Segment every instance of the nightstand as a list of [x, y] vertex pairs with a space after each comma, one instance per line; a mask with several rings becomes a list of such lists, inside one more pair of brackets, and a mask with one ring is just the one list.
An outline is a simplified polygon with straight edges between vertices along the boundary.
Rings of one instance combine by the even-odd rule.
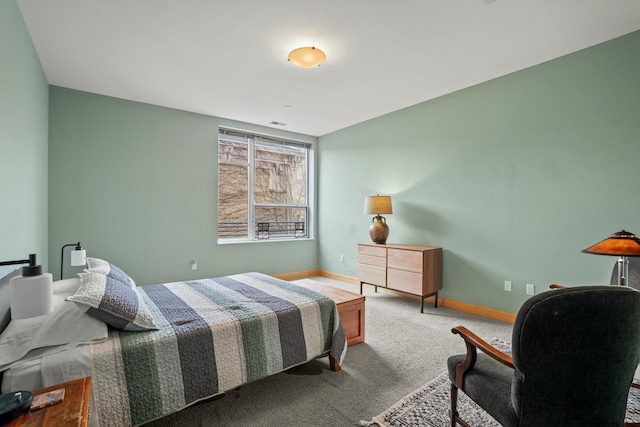
[[64, 400], [57, 404], [23, 414], [5, 426], [10, 427], [26, 426], [53, 427], [86, 427], [88, 423], [88, 415], [90, 396], [90, 376], [80, 379], [48, 387], [33, 391], [33, 396], [58, 389], [65, 388], [65, 393]]

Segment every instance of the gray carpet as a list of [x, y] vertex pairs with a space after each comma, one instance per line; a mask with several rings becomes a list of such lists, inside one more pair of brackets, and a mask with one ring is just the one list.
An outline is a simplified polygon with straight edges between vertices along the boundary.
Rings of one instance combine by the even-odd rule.
[[[425, 304], [425, 313], [421, 315], [418, 301], [382, 293], [374, 293], [372, 287], [365, 286], [366, 303], [365, 342], [349, 348], [341, 372], [336, 373], [329, 370], [327, 358], [318, 359], [280, 374], [242, 386], [239, 390], [229, 392], [220, 398], [197, 404], [180, 412], [145, 425], [151, 427], [181, 426], [250, 427], [283, 426], [312, 426], [335, 427], [359, 425], [359, 420], [369, 420], [446, 370], [446, 360], [449, 355], [466, 352], [463, 339], [450, 333], [451, 327], [463, 325], [487, 340], [495, 337], [510, 341], [511, 325]], [[331, 284], [358, 293], [358, 287], [321, 277], [313, 277], [318, 281]]]
[[[363, 423], [363, 425], [382, 427], [450, 427], [451, 423], [449, 414], [450, 406], [450, 393], [451, 385], [447, 372], [443, 372], [440, 376], [425, 385], [402, 399], [384, 412], [378, 415], [369, 423]], [[464, 392], [459, 392], [458, 397], [458, 410], [462, 418], [472, 426], [483, 427], [500, 427], [500, 424], [468, 397]], [[625, 423], [640, 423], [640, 390], [636, 388], [630, 388], [628, 397]], [[492, 340], [488, 342], [503, 352], [511, 352], [511, 344], [500, 341]], [[639, 383], [638, 378], [633, 381]]]

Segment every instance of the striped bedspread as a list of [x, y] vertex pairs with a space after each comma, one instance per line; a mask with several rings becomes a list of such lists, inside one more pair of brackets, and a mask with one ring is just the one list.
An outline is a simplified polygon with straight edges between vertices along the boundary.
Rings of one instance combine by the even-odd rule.
[[160, 330], [143, 332], [110, 331], [109, 340], [92, 346], [93, 373], [92, 386], [100, 426], [123, 426], [138, 425], [180, 410], [199, 400], [227, 391], [247, 382], [263, 378], [312, 359], [328, 351], [341, 364], [346, 352], [346, 342], [334, 300], [302, 287], [257, 272], [217, 278], [138, 287]]

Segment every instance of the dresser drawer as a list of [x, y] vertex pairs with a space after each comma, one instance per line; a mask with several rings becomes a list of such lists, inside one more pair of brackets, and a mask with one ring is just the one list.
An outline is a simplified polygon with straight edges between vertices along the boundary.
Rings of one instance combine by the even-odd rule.
[[387, 281], [387, 285], [389, 288], [417, 295], [423, 295], [423, 274], [390, 268], [388, 268], [387, 273], [388, 276]]
[[374, 256], [370, 255], [358, 254], [358, 263], [372, 265], [380, 267], [386, 267], [387, 261], [387, 259], [383, 257]]
[[367, 264], [358, 263], [358, 279], [362, 282], [375, 285], [382, 286], [386, 286], [386, 268]]
[[385, 247], [379, 247], [364, 245], [358, 245], [358, 254], [369, 255], [380, 257], [386, 257], [387, 255], [387, 248]]
[[414, 251], [388, 248], [388, 259], [387, 266], [390, 268], [418, 273], [423, 273], [423, 263], [424, 253], [421, 251]]

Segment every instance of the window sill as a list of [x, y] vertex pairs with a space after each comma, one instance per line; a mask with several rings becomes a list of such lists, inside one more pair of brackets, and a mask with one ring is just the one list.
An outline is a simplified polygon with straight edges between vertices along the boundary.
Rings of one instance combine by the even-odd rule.
[[315, 241], [315, 238], [292, 238], [290, 239], [272, 239], [250, 240], [234, 240], [222, 241], [218, 240], [216, 245], [223, 245], [244, 244], [257, 244], [272, 243], [295, 242], [302, 242]]

